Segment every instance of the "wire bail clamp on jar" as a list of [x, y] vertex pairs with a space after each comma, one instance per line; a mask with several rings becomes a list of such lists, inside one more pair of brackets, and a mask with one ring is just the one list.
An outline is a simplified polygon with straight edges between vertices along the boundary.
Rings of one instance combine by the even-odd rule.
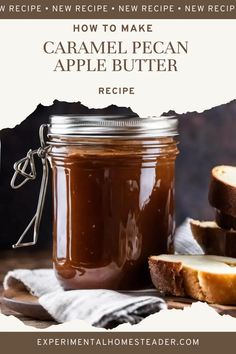
[[[39, 133], [40, 143], [41, 146], [37, 149], [33, 150], [30, 149], [25, 157], [21, 159], [14, 164], [14, 168], [15, 172], [11, 180], [10, 184], [13, 189], [18, 189], [24, 185], [31, 180], [35, 180], [37, 175], [35, 165], [35, 157], [41, 158], [42, 166], [43, 170], [41, 183], [37, 206], [35, 214], [30, 222], [18, 240], [17, 243], [12, 246], [13, 248], [17, 248], [34, 245], [37, 243], [39, 232], [39, 230], [45, 199], [48, 181], [49, 168], [47, 158], [47, 154], [50, 146], [46, 144], [44, 137], [45, 135], [45, 130], [49, 128], [47, 124], [40, 125]], [[33, 236], [33, 240], [29, 242], [21, 242], [33, 224], [34, 225]], [[18, 176], [22, 176], [24, 178], [23, 181], [17, 184], [16, 180]], [[31, 168], [29, 172], [26, 172], [27, 168]]]
[[[112, 141], [120, 146], [123, 140], [131, 140], [132, 145], [134, 141], [147, 143], [151, 139], [167, 139], [172, 144], [174, 137], [178, 135], [177, 128], [178, 121], [176, 117], [168, 116], [142, 118], [134, 114], [120, 114], [116, 115], [102, 114], [70, 114], [68, 115], [50, 115], [48, 124], [41, 125], [39, 132], [41, 146], [35, 150], [29, 150], [26, 156], [14, 164], [14, 168], [15, 172], [11, 181], [11, 188], [18, 189], [29, 181], [36, 179], [35, 157], [37, 157], [41, 159], [43, 171], [40, 189], [36, 211], [32, 219], [13, 248], [33, 245], [37, 242], [44, 204], [48, 180], [49, 169], [48, 154], [51, 158], [52, 151], [58, 146], [67, 144], [79, 147], [85, 143], [91, 148], [96, 140], [104, 146], [104, 143], [111, 144]], [[30, 242], [24, 242], [23, 240], [29, 230], [33, 225], [33, 240]], [[158, 147], [158, 151], [167, 149], [169, 142], [164, 142]], [[176, 157], [177, 149], [174, 143], [172, 154]], [[21, 182], [17, 183], [17, 177], [24, 178]], [[46, 135], [49, 140], [46, 144]]]

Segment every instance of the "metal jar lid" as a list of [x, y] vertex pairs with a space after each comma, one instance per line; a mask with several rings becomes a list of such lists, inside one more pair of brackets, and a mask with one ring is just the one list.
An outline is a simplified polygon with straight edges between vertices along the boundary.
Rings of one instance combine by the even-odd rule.
[[172, 116], [165, 116], [141, 118], [133, 115], [99, 115], [54, 115], [50, 116], [48, 131], [49, 136], [77, 136], [93, 137], [97, 136], [102, 137], [148, 137], [165, 137], [178, 135], [177, 129], [178, 119]]

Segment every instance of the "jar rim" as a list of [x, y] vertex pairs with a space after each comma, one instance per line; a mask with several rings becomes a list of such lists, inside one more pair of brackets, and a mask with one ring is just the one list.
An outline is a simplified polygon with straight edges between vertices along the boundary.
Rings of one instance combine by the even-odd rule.
[[178, 123], [178, 119], [176, 116], [140, 117], [134, 114], [114, 115], [92, 114], [69, 114], [67, 115], [51, 115], [49, 119], [48, 135], [52, 137], [55, 136], [64, 136], [107, 137], [112, 138], [131, 137], [161, 137], [174, 136], [178, 135], [177, 129]]

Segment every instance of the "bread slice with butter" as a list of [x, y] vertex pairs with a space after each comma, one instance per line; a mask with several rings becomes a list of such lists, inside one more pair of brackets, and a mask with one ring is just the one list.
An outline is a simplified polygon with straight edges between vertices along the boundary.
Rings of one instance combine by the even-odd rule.
[[166, 295], [171, 295], [189, 297], [198, 300], [225, 305], [236, 304], [236, 258], [216, 256], [198, 255], [167, 255], [163, 254], [163, 255], [149, 257], [149, 265], [152, 282], [159, 292]]

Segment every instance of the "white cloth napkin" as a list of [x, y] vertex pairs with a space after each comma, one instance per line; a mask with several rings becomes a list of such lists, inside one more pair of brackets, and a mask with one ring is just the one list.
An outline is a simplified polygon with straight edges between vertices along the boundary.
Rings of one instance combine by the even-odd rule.
[[144, 318], [151, 314], [167, 308], [167, 306], [163, 299], [157, 297], [157, 293], [154, 289], [130, 292], [119, 292], [105, 289], [93, 290], [80, 290], [64, 291], [57, 280], [52, 269], [38, 269], [34, 270], [18, 269], [8, 273], [4, 280], [4, 289], [11, 288], [17, 286], [22, 285], [33, 295], [39, 297], [39, 302], [56, 321], [61, 323], [76, 319], [85, 320], [90, 324], [99, 327], [110, 328], [122, 323], [128, 322], [132, 324], [137, 323]]
[[[38, 269], [34, 270], [18, 269], [8, 273], [4, 280], [4, 289], [10, 288], [19, 287], [19, 284], [29, 291], [33, 295], [39, 297], [39, 302], [45, 309], [56, 321], [61, 323], [72, 320], [77, 319], [85, 320], [92, 325], [99, 327], [111, 328], [121, 323], [129, 322], [133, 324], [138, 322], [147, 316], [160, 310], [168, 308], [163, 299], [159, 298], [155, 289], [125, 292], [120, 292], [102, 289], [100, 290], [82, 290], [64, 291], [57, 280], [52, 269]], [[189, 221], [191, 219], [186, 219], [184, 223], [177, 228], [174, 241], [175, 253], [184, 254], [203, 254], [204, 252], [194, 239], [191, 232]]]
[[191, 230], [190, 223], [190, 218], [186, 218], [184, 222], [176, 229], [174, 241], [174, 245], [175, 253], [180, 254], [204, 254], [203, 250], [193, 237]]

